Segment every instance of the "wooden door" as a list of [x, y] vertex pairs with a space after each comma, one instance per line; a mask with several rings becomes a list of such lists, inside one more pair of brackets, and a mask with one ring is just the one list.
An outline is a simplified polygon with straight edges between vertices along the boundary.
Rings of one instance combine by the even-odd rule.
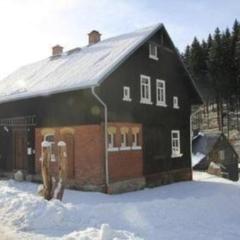
[[63, 140], [66, 144], [67, 152], [67, 178], [74, 178], [75, 172], [74, 153], [74, 137], [71, 133], [67, 133], [63, 135]]
[[14, 155], [15, 169], [18, 169], [27, 170], [27, 133], [25, 129], [18, 129], [13, 131], [13, 135]]
[[152, 174], [160, 171], [164, 171], [166, 167], [165, 165], [166, 153], [166, 137], [164, 134], [165, 132], [162, 126], [148, 126], [148, 127], [144, 127], [143, 135], [144, 147], [144, 174]]

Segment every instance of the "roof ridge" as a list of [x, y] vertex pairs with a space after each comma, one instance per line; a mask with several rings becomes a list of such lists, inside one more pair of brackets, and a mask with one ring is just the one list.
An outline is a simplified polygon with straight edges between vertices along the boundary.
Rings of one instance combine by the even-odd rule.
[[[117, 68], [135, 51], [164, 25], [159, 23], [154, 25], [146, 27], [127, 33], [122, 34], [108, 38], [90, 46], [83, 47], [80, 51], [73, 54], [67, 55], [66, 52], [60, 57], [56, 59], [52, 59], [48, 57], [29, 64], [24, 65], [19, 68], [0, 81], [0, 102], [6, 102], [14, 100], [46, 95], [47, 94], [53, 94], [81, 89], [99, 85], [105, 79]], [[18, 91], [23, 84], [25, 91]]]

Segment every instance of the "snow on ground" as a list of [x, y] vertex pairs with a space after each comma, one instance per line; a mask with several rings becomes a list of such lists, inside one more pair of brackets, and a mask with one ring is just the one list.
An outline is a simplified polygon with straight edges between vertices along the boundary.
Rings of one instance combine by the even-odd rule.
[[205, 239], [218, 240], [222, 239], [235, 240], [240, 240], [240, 184], [231, 182], [205, 173], [194, 173], [194, 182], [183, 182], [141, 191], [116, 195], [107, 195], [100, 193], [94, 193], [66, 190], [63, 203], [56, 200], [48, 202], [37, 196], [37, 184], [23, 182], [19, 183], [12, 180], [0, 180], [0, 228], [1, 240], [25, 239], [44, 240], [112, 240], [135, 240], [139, 239], [156, 240], [177, 240], [181, 239], [188, 240], [201, 240]]

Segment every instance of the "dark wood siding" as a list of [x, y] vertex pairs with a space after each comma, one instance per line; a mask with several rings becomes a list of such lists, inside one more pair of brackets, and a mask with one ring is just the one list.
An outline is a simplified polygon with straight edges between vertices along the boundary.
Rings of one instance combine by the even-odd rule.
[[6, 118], [20, 116], [36, 115], [37, 127], [43, 127], [76, 125], [90, 123], [98, 123], [102, 121], [102, 108], [94, 97], [89, 89], [85, 90], [81, 90], [77, 91], [51, 95], [42, 97], [37, 97], [29, 99], [21, 100], [0, 104], [0, 118]]
[[13, 144], [14, 148], [13, 152], [14, 168], [14, 169], [18, 169], [27, 170], [28, 165], [27, 160], [27, 133], [26, 129], [14, 129], [13, 132]]
[[7, 171], [11, 170], [14, 166], [13, 165], [12, 155], [13, 151], [12, 137], [12, 133], [11, 129], [5, 129], [5, 131], [2, 127], [0, 130], [0, 150], [1, 148], [0, 155], [0, 163], [1, 169], [7, 170]]
[[[92, 94], [89, 89], [87, 90], [81, 90], [73, 92], [63, 93], [43, 97], [39, 97], [0, 104], [0, 118], [9, 118], [34, 115], [36, 116], [36, 127], [48, 127], [71, 126], [85, 124], [93, 124], [103, 122], [103, 112], [102, 108]], [[0, 168], [7, 170], [12, 170], [16, 168], [27, 169], [29, 173], [34, 173], [35, 166], [34, 165], [34, 154], [26, 155], [20, 154], [19, 151], [23, 151], [27, 152], [27, 147], [35, 148], [34, 137], [34, 127], [29, 127], [27, 131], [27, 139], [23, 143], [18, 134], [13, 132], [15, 131], [13, 127], [8, 127], [8, 132], [5, 131], [3, 125], [0, 128]], [[71, 169], [69, 175], [73, 175], [73, 169]], [[20, 144], [15, 144], [16, 140]]]
[[[119, 121], [143, 123], [144, 158], [144, 172], [148, 174], [182, 168], [191, 168], [190, 157], [190, 127], [189, 123], [191, 102], [190, 95], [189, 79], [186, 78], [186, 74], [174, 51], [169, 48], [171, 45], [166, 35], [164, 35], [165, 46], [158, 47], [158, 61], [149, 58], [149, 47], [148, 42], [140, 48], [112, 74], [109, 78], [104, 81], [98, 90], [99, 94], [107, 104], [109, 113], [109, 121], [113, 122]], [[140, 75], [143, 74], [151, 77], [151, 95], [152, 105], [144, 104], [140, 104]], [[181, 138], [181, 150], [183, 154], [183, 158], [171, 158], [171, 130], [180, 130]], [[166, 99], [167, 107], [156, 106], [156, 79], [166, 80]], [[131, 94], [132, 102], [123, 101], [123, 86], [129, 86]], [[173, 96], [178, 96], [180, 109], [173, 109]], [[161, 44], [161, 32], [158, 32], [153, 38], [149, 40]]]

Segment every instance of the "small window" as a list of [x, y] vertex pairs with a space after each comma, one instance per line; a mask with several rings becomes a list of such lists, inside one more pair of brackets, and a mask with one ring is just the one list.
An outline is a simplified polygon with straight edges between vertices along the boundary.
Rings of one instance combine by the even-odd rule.
[[183, 156], [182, 155], [180, 149], [180, 131], [178, 130], [172, 130], [171, 134], [172, 148], [172, 158], [179, 157]]
[[178, 109], [179, 109], [178, 97], [176, 96], [174, 96], [173, 99], [173, 108]]
[[224, 161], [225, 157], [225, 151], [223, 150], [221, 150], [218, 152], [219, 158], [220, 161]]
[[151, 99], [151, 86], [150, 77], [143, 75], [141, 75], [140, 80], [140, 88], [141, 98], [140, 103], [148, 104], [152, 104]]
[[156, 60], [158, 60], [158, 49], [156, 44], [154, 43], [150, 43], [149, 46], [149, 58]]
[[156, 82], [156, 103], [158, 106], [162, 106], [166, 107], [167, 106], [166, 103], [166, 87], [165, 82], [166, 81], [157, 79]]
[[120, 150], [128, 150], [130, 149], [128, 135], [129, 135], [128, 132], [129, 134], [129, 129], [125, 127], [121, 128], [121, 143]]
[[130, 94], [130, 87], [124, 86], [123, 89], [123, 101], [131, 101]]
[[132, 149], [134, 150], [141, 149], [140, 142], [140, 137], [139, 128], [133, 128], [132, 131]]
[[54, 135], [50, 134], [49, 135], [45, 135], [44, 140], [52, 144], [56, 143], [55, 142], [54, 137]]
[[109, 150], [113, 150], [116, 149], [115, 134], [116, 133], [108, 133], [108, 148]]
[[108, 130], [108, 150], [111, 151], [117, 151], [118, 149], [118, 147], [116, 145], [116, 128], [114, 127], [109, 127]]

